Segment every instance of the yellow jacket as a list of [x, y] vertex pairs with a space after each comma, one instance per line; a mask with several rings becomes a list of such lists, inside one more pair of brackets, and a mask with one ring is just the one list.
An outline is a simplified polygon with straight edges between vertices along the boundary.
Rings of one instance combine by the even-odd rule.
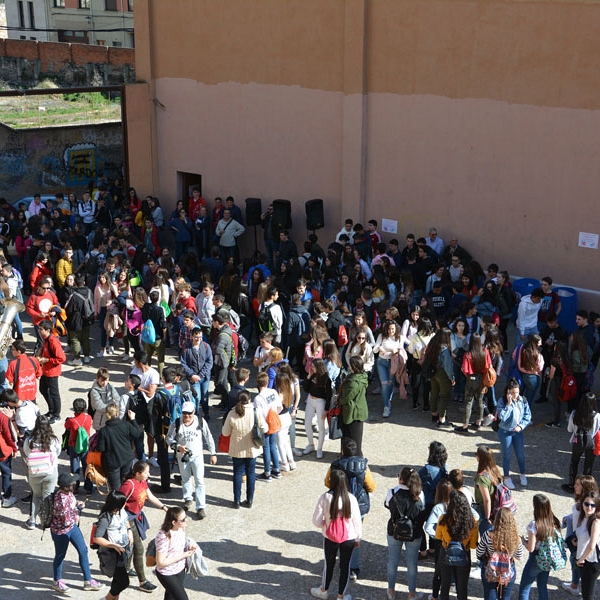
[[68, 275], [73, 273], [73, 261], [69, 261], [64, 258], [62, 258], [57, 261], [56, 268], [56, 277], [59, 287], [64, 287], [66, 279]]

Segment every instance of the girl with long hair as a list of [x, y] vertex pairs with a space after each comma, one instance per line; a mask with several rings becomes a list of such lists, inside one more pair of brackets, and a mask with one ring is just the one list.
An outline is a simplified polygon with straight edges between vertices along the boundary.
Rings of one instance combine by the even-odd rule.
[[[500, 336], [499, 331], [495, 326], [491, 325], [486, 330], [485, 342], [484, 347], [489, 353], [491, 360], [491, 364], [496, 373], [501, 373], [503, 366], [503, 347], [500, 341]], [[489, 425], [495, 418], [497, 403], [495, 389], [495, 385], [484, 389], [484, 412], [487, 412], [483, 422], [484, 425]]]
[[337, 346], [334, 340], [330, 339], [325, 339], [323, 342], [323, 360], [325, 361], [330, 379], [335, 384], [341, 372], [342, 362]]
[[431, 383], [431, 392], [430, 403], [432, 422], [437, 423], [437, 427], [446, 427], [451, 425], [447, 422], [446, 415], [447, 407], [450, 401], [452, 388], [455, 384], [454, 370], [451, 352], [451, 330], [445, 327], [437, 331], [428, 346], [424, 364], [432, 366], [432, 371], [435, 370]]
[[328, 373], [326, 364], [322, 359], [319, 358], [312, 360], [308, 378], [303, 381], [303, 387], [308, 394], [306, 402], [305, 415], [305, 426], [308, 443], [302, 454], [311, 454], [315, 449], [312, 424], [313, 417], [316, 417], [318, 431], [317, 458], [320, 459], [323, 457], [323, 446], [325, 438], [325, 419], [330, 406], [332, 394], [332, 383]]
[[292, 383], [288, 374], [277, 369], [274, 388], [280, 394], [283, 408], [279, 414], [281, 426], [277, 436], [277, 446], [280, 458], [280, 470], [285, 472], [296, 469], [296, 465], [290, 441], [289, 430], [292, 423], [291, 410], [294, 404], [294, 396]]
[[[38, 414], [33, 431], [30, 436], [25, 438], [23, 449], [23, 455], [25, 463], [29, 467], [27, 470], [28, 482], [32, 490], [32, 497], [29, 516], [26, 527], [32, 531], [36, 526], [36, 518], [43, 499], [54, 491], [58, 477], [58, 460], [61, 450], [60, 440], [55, 436], [48, 417]], [[44, 459], [44, 465], [40, 464], [33, 466], [34, 457], [38, 459], [36, 463]]]
[[439, 519], [446, 512], [450, 497], [450, 493], [454, 489], [452, 483], [446, 478], [442, 478], [437, 485], [435, 493], [435, 504], [428, 517], [424, 529], [425, 533], [433, 542], [434, 554], [433, 552], [435, 566], [432, 583], [432, 593], [430, 596], [431, 600], [437, 600], [439, 594], [441, 583], [440, 571], [437, 567], [442, 546], [440, 540], [436, 539], [436, 530]]
[[434, 335], [435, 330], [429, 318], [424, 317], [420, 317], [418, 325], [418, 330], [410, 339], [407, 349], [408, 354], [413, 356], [411, 378], [411, 382], [413, 405], [413, 410], [417, 410], [419, 406], [419, 388], [423, 382], [423, 411], [429, 411], [429, 404], [430, 382], [425, 380], [422, 376], [422, 364], [424, 360], [427, 347]]
[[451, 343], [451, 347], [454, 369], [454, 376], [456, 383], [454, 387], [454, 398], [456, 402], [464, 402], [464, 395], [466, 379], [461, 369], [463, 358], [469, 348], [469, 344], [470, 338], [468, 321], [463, 317], [458, 317], [452, 325]]
[[[551, 358], [548, 376], [549, 381], [548, 386], [548, 393], [552, 395], [553, 409], [553, 420], [546, 424], [547, 428], [560, 427], [561, 425], [562, 415], [564, 411], [564, 404], [558, 397], [558, 390], [560, 389], [562, 377], [572, 372], [567, 343], [561, 341], [557, 341], [554, 346]], [[569, 400], [569, 409], [573, 404], [573, 410], [575, 404], [574, 400]]]
[[115, 565], [110, 590], [105, 600], [118, 600], [121, 592], [129, 587], [130, 582], [127, 565], [133, 543], [133, 539], [128, 516], [124, 508], [126, 501], [126, 495], [116, 490], [112, 490], [108, 495], [100, 513], [93, 542], [100, 547], [98, 554], [101, 562], [111, 563]]
[[[453, 580], [456, 584], [456, 595], [458, 600], [467, 600], [468, 594], [468, 584], [471, 565], [470, 550], [476, 547], [478, 539], [478, 528], [465, 495], [453, 489], [451, 493], [446, 513], [440, 517], [436, 530], [436, 538], [442, 541], [442, 550], [440, 554], [440, 574], [441, 582], [440, 599], [448, 600], [450, 587]], [[445, 556], [451, 542], [461, 543], [466, 555], [467, 560], [465, 566], [452, 566], [446, 562]]]
[[[475, 332], [471, 337], [469, 343], [469, 351], [464, 355], [461, 369], [466, 378], [465, 395], [465, 415], [462, 427], [456, 427], [454, 431], [458, 433], [468, 434], [470, 425], [473, 429], [477, 430], [481, 427], [483, 416], [483, 375], [491, 364], [491, 359], [489, 351], [482, 346], [481, 336]], [[474, 423], [470, 423], [471, 412], [475, 401], [477, 413], [476, 419]]]
[[527, 525], [527, 538], [522, 538], [525, 547], [530, 554], [521, 577], [519, 589], [519, 600], [528, 600], [530, 591], [535, 580], [537, 584], [538, 596], [539, 600], [548, 600], [547, 584], [550, 572], [540, 569], [537, 562], [537, 551], [541, 543], [547, 539], [551, 538], [562, 543], [560, 535], [560, 522], [553, 514], [549, 498], [543, 494], [535, 494], [533, 498], [534, 519]]
[[187, 516], [185, 510], [180, 507], [169, 507], [162, 525], [155, 538], [156, 550], [156, 575], [161, 584], [165, 589], [165, 600], [189, 600], [184, 584], [186, 572], [186, 559], [193, 555], [198, 549], [197, 545], [186, 536], [186, 530]]
[[358, 334], [358, 332], [364, 329], [366, 333], [367, 338], [366, 339], [368, 344], [372, 347], [375, 345], [375, 339], [373, 333], [371, 329], [367, 324], [366, 316], [364, 310], [357, 310], [355, 314], [354, 313], [353, 323], [350, 328], [348, 337], [350, 341], [354, 340]]
[[327, 600], [338, 551], [340, 556], [340, 573], [337, 598], [341, 600], [351, 598], [346, 593], [350, 579], [350, 561], [354, 548], [359, 547], [362, 534], [362, 523], [359, 506], [356, 498], [350, 493], [348, 481], [345, 472], [339, 469], [332, 469], [329, 478], [329, 491], [321, 495], [317, 503], [313, 516], [313, 524], [321, 529], [324, 539], [324, 566], [321, 585], [310, 590], [312, 596], [323, 600]]
[[[421, 594], [417, 593], [417, 571], [419, 551], [423, 534], [423, 524], [425, 520], [425, 502], [421, 479], [416, 471], [409, 467], [405, 467], [398, 473], [398, 485], [388, 491], [383, 505], [390, 510], [391, 515], [387, 525], [388, 558], [387, 563], [387, 600], [395, 600], [395, 585], [397, 577], [397, 571], [400, 561], [402, 549], [405, 545], [405, 557], [407, 569], [408, 596], [409, 600], [419, 598]], [[406, 517], [412, 524], [412, 539], [407, 541], [394, 539], [394, 524], [400, 516]]]
[[[566, 527], [565, 538], [568, 542], [573, 537], [578, 521], [583, 499], [590, 492], [598, 493], [598, 486], [593, 476], [589, 475], [580, 475], [576, 477], [572, 493], [574, 494], [574, 503], [572, 507], [571, 513], [563, 517], [563, 526]], [[567, 543], [570, 553], [571, 577], [570, 582], [563, 582], [562, 587], [572, 595], [579, 595], [579, 586], [581, 575], [581, 571], [577, 564], [577, 546], [572, 544]]]
[[312, 363], [315, 359], [321, 359], [323, 356], [323, 341], [328, 338], [327, 330], [322, 328], [317, 325], [311, 325], [309, 334], [310, 338], [309, 342], [305, 346], [304, 357], [306, 374], [309, 374]]
[[291, 422], [289, 429], [290, 444], [291, 446], [293, 455], [297, 457], [302, 456], [302, 451], [295, 447], [296, 435], [296, 419], [299, 405], [301, 398], [300, 380], [289, 364], [283, 362], [278, 365], [278, 372], [287, 375], [289, 379], [292, 391], [291, 403], [289, 407]]
[[594, 392], [588, 392], [580, 398], [578, 407], [570, 414], [567, 430], [572, 434], [570, 440], [572, 447], [572, 451], [569, 472], [569, 483], [566, 490], [572, 493], [581, 457], [584, 455], [583, 475], [592, 475], [595, 456], [594, 449], [594, 438], [600, 429], [600, 416], [596, 411], [597, 400]]
[[502, 476], [500, 471], [496, 464], [494, 454], [490, 447], [485, 445], [481, 445], [477, 447], [476, 456], [478, 462], [476, 475], [474, 479], [474, 498], [479, 515], [480, 531], [482, 532], [488, 529], [491, 525], [493, 505], [493, 500], [496, 486], [502, 481]]
[[227, 415], [222, 431], [223, 436], [230, 436], [229, 456], [233, 459], [233, 507], [239, 509], [241, 505], [241, 492], [243, 477], [246, 476], [246, 499], [243, 505], [247, 508], [252, 508], [256, 477], [256, 458], [262, 454], [262, 446], [258, 448], [253, 444], [252, 433], [255, 422], [255, 413], [258, 425], [263, 433], [267, 433], [268, 427], [260, 411], [254, 411], [250, 394], [245, 390], [240, 392], [236, 406]]
[[516, 520], [510, 508], [503, 507], [498, 510], [494, 519], [493, 528], [487, 530], [482, 534], [476, 549], [476, 555], [481, 565], [481, 578], [484, 594], [484, 600], [495, 600], [500, 597], [504, 600], [510, 600], [513, 586], [516, 579], [516, 570], [513, 566], [513, 575], [509, 583], [499, 588], [498, 582], [488, 582], [485, 574], [487, 563], [495, 552], [502, 552], [508, 554], [512, 563], [516, 560], [521, 560], [523, 553], [523, 545], [519, 536]]
[[575, 533], [577, 541], [577, 565], [581, 570], [581, 591], [583, 600], [593, 600], [595, 586], [600, 570], [597, 547], [600, 537], [600, 496], [597, 491], [590, 491], [582, 499]]
[[117, 298], [118, 294], [118, 290], [116, 284], [112, 282], [106, 272], [100, 272], [98, 275], [98, 281], [94, 290], [94, 304], [95, 318], [99, 321], [101, 338], [101, 350], [96, 356], [100, 358], [107, 354], [114, 354], [114, 338], [109, 339], [104, 325], [109, 305], [111, 304], [112, 300]]
[[383, 417], [387, 419], [390, 415], [392, 399], [394, 390], [394, 383], [392, 377], [392, 359], [395, 357], [406, 362], [406, 353], [404, 349], [406, 341], [400, 334], [400, 329], [398, 325], [395, 321], [386, 321], [382, 327], [382, 331], [379, 335], [373, 350], [379, 357], [377, 363], [377, 370], [381, 386], [381, 391], [383, 403]]
[[363, 360], [364, 370], [370, 378], [374, 364], [374, 354], [371, 346], [367, 340], [367, 326], [363, 326], [359, 328], [356, 328], [355, 335], [351, 342], [349, 343], [348, 348], [344, 356], [344, 361], [349, 368], [349, 360], [354, 356], [360, 357]]
[[143, 542], [148, 526], [148, 522], [142, 511], [147, 500], [160, 509], [166, 511], [168, 510], [164, 503], [155, 496], [150, 489], [147, 482], [150, 474], [149, 464], [145, 461], [139, 459], [133, 466], [130, 472], [119, 489], [126, 497], [125, 509], [131, 524], [131, 530], [133, 541], [133, 551], [128, 566], [129, 570], [132, 562], [139, 581], [139, 587], [142, 591], [151, 592], [157, 587], [146, 579], [144, 568], [144, 546]]
[[[448, 454], [446, 448], [441, 442], [434, 441], [429, 444], [427, 464], [420, 469], [418, 473], [421, 479], [425, 502], [425, 510], [424, 519], [428, 518], [435, 504], [435, 497], [437, 485], [442, 478], [448, 477], [448, 472], [445, 467], [448, 458]], [[427, 544], [425, 538], [422, 538], [420, 553], [420, 558], [427, 558]], [[433, 538], [429, 539], [429, 553], [433, 555]]]
[[541, 381], [541, 374], [544, 368], [544, 360], [540, 350], [542, 344], [540, 335], [534, 334], [521, 346], [516, 348], [513, 352], [512, 358], [517, 361], [518, 367], [521, 374], [522, 384], [522, 393], [531, 407], [534, 398]]
[[568, 405], [570, 409], [576, 408], [577, 403], [584, 393], [589, 391], [589, 385], [586, 381], [586, 374], [591, 358], [591, 350], [587, 344], [585, 332], [578, 328], [571, 336], [571, 345], [570, 356], [571, 364], [577, 387], [577, 395], [574, 401]]
[[497, 414], [499, 424], [498, 437], [501, 445], [504, 483], [509, 489], [514, 489], [514, 485], [510, 476], [510, 462], [512, 450], [514, 449], [519, 468], [521, 485], [526, 487], [528, 483], [526, 475], [524, 440], [523, 432], [526, 427], [531, 424], [531, 411], [528, 402], [521, 396], [518, 382], [514, 379], [510, 379], [507, 384], [502, 398], [498, 401]]

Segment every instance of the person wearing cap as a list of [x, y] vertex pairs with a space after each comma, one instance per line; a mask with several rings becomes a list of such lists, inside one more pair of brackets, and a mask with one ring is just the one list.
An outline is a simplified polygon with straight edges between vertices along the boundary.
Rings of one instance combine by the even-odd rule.
[[182, 490], [186, 510], [190, 510], [194, 504], [194, 497], [197, 516], [200, 521], [205, 518], [206, 495], [204, 481], [203, 438], [207, 445], [210, 455], [210, 464], [214, 466], [217, 462], [215, 443], [207, 423], [201, 416], [196, 416], [194, 403], [187, 401], [182, 404], [182, 417], [171, 424], [167, 433], [167, 443], [175, 449], [182, 480]]
[[86, 504], [82, 501], [77, 501], [73, 493], [73, 488], [77, 481], [76, 476], [63, 472], [58, 477], [58, 489], [54, 496], [53, 515], [50, 526], [51, 534], [55, 549], [55, 554], [53, 562], [53, 582], [52, 587], [55, 591], [65, 594], [69, 593], [69, 588], [62, 578], [64, 560], [70, 543], [74, 546], [78, 553], [80, 566], [82, 570], [84, 579], [83, 590], [88, 591], [96, 591], [104, 587], [101, 583], [92, 578], [86, 542], [78, 524], [81, 511]]

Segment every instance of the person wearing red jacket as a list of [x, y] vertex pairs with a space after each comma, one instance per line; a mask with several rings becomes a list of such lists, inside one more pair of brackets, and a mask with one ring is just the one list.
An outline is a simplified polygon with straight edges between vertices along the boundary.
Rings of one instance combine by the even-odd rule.
[[52, 319], [55, 313], [60, 313], [60, 307], [58, 299], [55, 293], [52, 289], [52, 279], [48, 276], [44, 276], [40, 281], [37, 287], [34, 289], [26, 304], [26, 311], [31, 316], [38, 341], [39, 346], [42, 341], [39, 332], [39, 325], [43, 320]]
[[27, 357], [25, 344], [23, 340], [15, 340], [11, 346], [11, 351], [16, 360], [11, 361], [6, 372], [6, 378], [9, 382], [21, 400], [36, 402], [38, 384], [38, 380], [42, 375], [42, 368], [37, 358], [28, 356]]
[[53, 275], [53, 270], [50, 262], [50, 258], [47, 252], [40, 250], [37, 254], [35, 263], [30, 276], [30, 286], [32, 291], [38, 288], [43, 277]]
[[13, 505], [17, 502], [17, 498], [12, 495], [12, 458], [16, 456], [17, 450], [14, 433], [11, 427], [9, 417], [2, 411], [0, 411], [0, 468], [2, 491], [2, 507], [7, 508]]
[[44, 320], [39, 323], [39, 334], [42, 339], [42, 344], [39, 354], [39, 361], [42, 367], [43, 374], [40, 379], [40, 391], [44, 397], [48, 405], [49, 410], [46, 415], [50, 420], [51, 425], [61, 420], [61, 401], [58, 380], [62, 370], [61, 364], [66, 361], [66, 356], [58, 337], [52, 333], [53, 325], [50, 320]]
[[202, 206], [206, 207], [207, 205], [205, 200], [200, 194], [199, 189], [195, 188], [192, 193], [192, 197], [189, 198], [188, 207], [188, 215], [190, 219], [194, 222], [199, 217], [200, 213], [200, 209]]

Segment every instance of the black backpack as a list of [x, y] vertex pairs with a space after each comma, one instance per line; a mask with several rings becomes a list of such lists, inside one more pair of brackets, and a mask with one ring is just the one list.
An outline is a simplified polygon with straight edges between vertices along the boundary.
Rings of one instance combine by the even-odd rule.
[[270, 332], [274, 330], [275, 326], [271, 313], [271, 308], [275, 304], [271, 303], [267, 305], [264, 302], [260, 310], [258, 317], [258, 325], [261, 332]]
[[582, 451], [588, 450], [594, 448], [594, 441], [591, 435], [589, 430], [578, 427], [575, 433], [573, 440], [573, 447]]
[[399, 497], [398, 492], [393, 494], [391, 501], [393, 505], [392, 515], [393, 535], [394, 539], [401, 541], [412, 541], [415, 537], [415, 525], [412, 519], [407, 513], [408, 509], [411, 505], [411, 503], [408, 499]]

